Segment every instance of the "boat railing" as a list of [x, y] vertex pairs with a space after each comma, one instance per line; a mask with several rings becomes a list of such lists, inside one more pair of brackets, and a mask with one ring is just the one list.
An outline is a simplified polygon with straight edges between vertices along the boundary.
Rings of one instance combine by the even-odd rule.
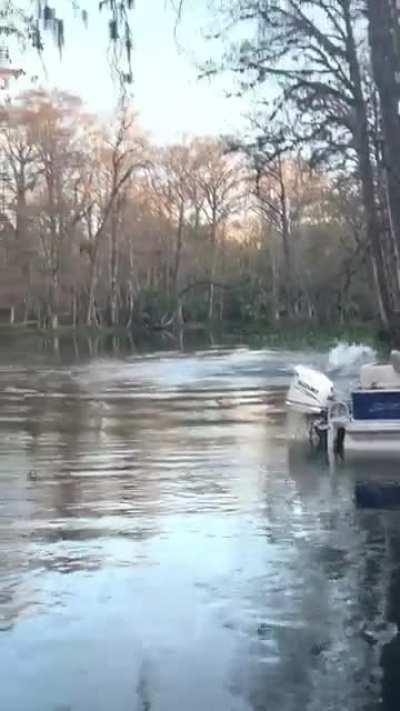
[[350, 420], [351, 416], [351, 411], [348, 403], [344, 401], [334, 401], [329, 405], [328, 412], [328, 424], [333, 424], [337, 425], [344, 424]]

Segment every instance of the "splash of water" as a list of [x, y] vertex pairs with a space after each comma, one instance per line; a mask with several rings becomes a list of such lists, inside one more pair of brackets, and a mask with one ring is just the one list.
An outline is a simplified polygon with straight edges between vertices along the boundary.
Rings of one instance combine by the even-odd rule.
[[367, 345], [363, 344], [348, 343], [344, 342], [339, 342], [336, 346], [331, 349], [328, 355], [328, 370], [348, 370], [366, 363], [375, 361], [376, 353], [374, 349]]

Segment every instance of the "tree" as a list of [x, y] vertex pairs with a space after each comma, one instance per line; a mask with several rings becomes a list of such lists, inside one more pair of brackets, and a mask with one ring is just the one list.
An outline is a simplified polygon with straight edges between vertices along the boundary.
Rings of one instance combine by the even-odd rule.
[[[259, 154], [252, 157], [255, 162], [255, 188], [256, 206], [261, 212], [264, 221], [276, 230], [280, 236], [284, 260], [283, 288], [284, 288], [287, 313], [292, 315], [293, 303], [293, 293], [294, 281], [290, 209], [287, 185], [287, 177], [283, 158], [281, 154], [271, 158], [265, 154], [261, 158]], [[274, 267], [272, 274], [274, 281], [278, 278]], [[289, 169], [289, 162], [285, 165]]]
[[191, 170], [190, 161], [190, 148], [185, 145], [173, 145], [161, 151], [161, 159], [155, 160], [153, 164], [152, 179], [152, 186], [158, 203], [165, 214], [166, 220], [171, 224], [171, 228], [175, 231], [175, 244], [173, 252], [172, 277], [173, 292], [176, 299], [179, 291], [180, 270], [184, 236], [185, 223], [189, 197], [187, 186]]
[[112, 325], [116, 325], [118, 318], [117, 310], [118, 292], [118, 233], [122, 207], [125, 201], [125, 191], [134, 172], [142, 171], [150, 166], [146, 155], [146, 145], [142, 138], [134, 134], [134, 117], [122, 106], [117, 123], [105, 140], [100, 140], [98, 154], [91, 170], [91, 186], [92, 198], [86, 213], [85, 223], [87, 234], [88, 246], [86, 250], [90, 260], [90, 280], [87, 319], [87, 326], [97, 322], [95, 299], [99, 253], [109, 224], [111, 228], [110, 270], [111, 277], [110, 300], [110, 317]]
[[3, 177], [3, 185], [5, 177], [9, 177], [8, 186], [11, 191], [11, 209], [13, 216], [14, 249], [17, 262], [20, 269], [22, 278], [25, 283], [25, 321], [28, 317], [31, 301], [31, 278], [32, 268], [31, 261], [34, 251], [32, 241], [33, 237], [31, 226], [29, 199], [37, 183], [40, 171], [37, 163], [38, 153], [35, 139], [38, 117], [37, 113], [27, 106], [26, 98], [23, 98], [13, 106], [9, 106], [3, 120], [3, 125], [1, 133], [1, 148], [7, 165], [9, 169], [9, 175]]
[[203, 182], [204, 174], [204, 146], [195, 140], [166, 147], [153, 162], [152, 185], [155, 200], [163, 212], [172, 232], [171, 241], [173, 245], [172, 250], [171, 266], [169, 268], [171, 275], [172, 288], [178, 322], [183, 323], [182, 305], [179, 295], [182, 289], [182, 263], [184, 255], [185, 239], [193, 232], [198, 236], [202, 217], [201, 213], [205, 204], [205, 195]]
[[76, 227], [87, 208], [87, 193], [82, 188], [84, 174], [80, 168], [84, 163], [84, 159], [79, 141], [74, 128], [74, 123], [80, 119], [81, 102], [76, 97], [63, 93], [56, 93], [50, 96], [41, 91], [29, 93], [26, 98], [36, 115], [34, 137], [39, 175], [37, 200], [35, 205], [39, 231], [39, 235], [45, 276], [48, 282], [49, 295], [48, 304], [48, 318], [52, 328], [58, 328], [62, 282], [62, 260], [65, 249], [71, 248], [65, 244], [74, 238]]
[[388, 208], [390, 215], [390, 228], [393, 232], [395, 255], [398, 264], [400, 251], [400, 42], [400, 32], [399, 27], [400, 13], [397, 5], [391, 0], [383, 0], [379, 3], [373, 0], [367, 0], [366, 4], [369, 24], [369, 38], [373, 73], [379, 96], [379, 112], [381, 121], [383, 152], [383, 164], [385, 175], [381, 178], [387, 182], [388, 196]]
[[209, 272], [208, 319], [212, 320], [214, 316], [214, 298], [215, 290], [214, 286], [217, 264], [218, 233], [220, 229], [233, 214], [239, 210], [243, 202], [243, 171], [239, 158], [227, 155], [224, 145], [221, 141], [204, 140], [197, 143], [200, 157], [200, 168], [198, 178], [198, 184], [203, 198], [202, 209], [209, 227]]
[[[346, 162], [353, 152], [356, 156], [366, 218], [366, 228], [371, 267], [375, 280], [381, 320], [386, 325], [399, 303], [399, 293], [389, 293], [386, 267], [383, 255], [383, 239], [378, 215], [368, 122], [368, 112], [363, 79], [363, 69], [357, 37], [362, 32], [363, 8], [357, 0], [310, 0], [306, 3], [299, 0], [290, 0], [286, 2], [245, 0], [234, 4], [229, 11], [231, 24], [258, 29], [254, 35], [236, 45], [236, 50], [227, 56], [224, 65], [242, 77], [241, 90], [271, 81], [275, 82], [276, 101], [270, 113], [273, 117], [290, 110], [295, 128], [289, 142], [287, 135], [278, 132], [276, 136], [277, 149], [284, 150], [289, 146], [308, 145], [310, 158], [332, 162], [336, 158]], [[209, 74], [218, 70], [212, 65]]]

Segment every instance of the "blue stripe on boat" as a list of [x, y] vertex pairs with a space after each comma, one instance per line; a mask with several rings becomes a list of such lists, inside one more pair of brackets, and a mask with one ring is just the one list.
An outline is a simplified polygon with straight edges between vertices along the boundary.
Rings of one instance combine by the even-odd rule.
[[400, 391], [389, 391], [377, 390], [376, 392], [372, 391], [365, 392], [359, 391], [352, 393], [353, 418], [356, 420], [400, 420]]

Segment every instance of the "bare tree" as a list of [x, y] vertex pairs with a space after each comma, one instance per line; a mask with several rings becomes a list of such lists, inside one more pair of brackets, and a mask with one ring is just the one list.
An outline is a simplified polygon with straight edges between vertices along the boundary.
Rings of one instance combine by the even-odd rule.
[[11, 200], [11, 208], [13, 216], [14, 237], [15, 241], [14, 248], [16, 260], [25, 284], [25, 312], [24, 319], [27, 319], [31, 305], [31, 277], [32, 269], [31, 261], [35, 252], [30, 215], [29, 200], [37, 183], [40, 172], [37, 160], [38, 154], [35, 139], [37, 128], [37, 113], [26, 107], [26, 99], [22, 98], [19, 104], [9, 106], [5, 114], [1, 134], [1, 146], [10, 178], [8, 185], [12, 195]]
[[126, 199], [124, 193], [130, 180], [135, 172], [146, 170], [149, 166], [144, 140], [134, 133], [134, 118], [122, 107], [113, 135], [106, 138], [105, 144], [100, 145], [100, 152], [92, 173], [92, 184], [93, 200], [86, 214], [86, 226], [89, 245], [90, 269], [89, 294], [87, 317], [87, 326], [96, 323], [95, 297], [99, 251], [109, 225], [111, 229], [111, 263], [110, 316], [112, 325], [116, 325], [118, 318], [118, 238], [122, 207]]
[[76, 97], [63, 93], [55, 93], [51, 97], [42, 92], [31, 92], [27, 98], [36, 114], [34, 141], [37, 154], [37, 166], [39, 175], [35, 205], [45, 275], [48, 281], [49, 294], [48, 307], [48, 318], [53, 328], [58, 328], [62, 279], [62, 263], [65, 250], [70, 250], [76, 228], [86, 209], [87, 193], [82, 189], [83, 175], [81, 167], [85, 162], [79, 141], [74, 126], [75, 121], [79, 122], [80, 102]]
[[233, 214], [239, 210], [243, 202], [243, 175], [240, 158], [226, 154], [224, 143], [208, 140], [204, 140], [198, 144], [199, 155], [201, 156], [198, 183], [203, 199], [202, 207], [209, 229], [209, 272], [208, 319], [212, 320], [214, 316], [214, 286], [217, 264], [218, 233], [220, 228]]

